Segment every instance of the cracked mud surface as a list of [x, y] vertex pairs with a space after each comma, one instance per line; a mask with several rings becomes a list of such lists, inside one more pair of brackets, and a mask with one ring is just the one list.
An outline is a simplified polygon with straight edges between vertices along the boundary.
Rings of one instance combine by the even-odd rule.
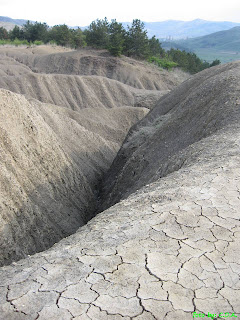
[[231, 312], [240, 317], [240, 253], [239, 249], [240, 227], [239, 213], [240, 201], [240, 182], [239, 155], [219, 161], [206, 164], [200, 168], [196, 165], [178, 171], [149, 185], [97, 216], [75, 234], [61, 241], [46, 252], [40, 253], [1, 269], [0, 273], [1, 285], [0, 290], [1, 306], [0, 319], [113, 319], [193, 319], [192, 313], [212, 313]]

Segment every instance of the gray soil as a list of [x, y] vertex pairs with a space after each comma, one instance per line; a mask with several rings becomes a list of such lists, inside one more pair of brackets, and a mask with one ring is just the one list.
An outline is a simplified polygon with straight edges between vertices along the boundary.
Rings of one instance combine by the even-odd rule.
[[[174, 83], [178, 84], [180, 74], [168, 73], [129, 59], [117, 59], [102, 55], [105, 51], [71, 51], [55, 47], [44, 46], [35, 48], [0, 48], [0, 137], [1, 150], [0, 191], [0, 217], [1, 221], [0, 234], [0, 265], [7, 264], [34, 253], [44, 250], [63, 238], [71, 234], [88, 221], [96, 213], [99, 182], [109, 168], [129, 129], [144, 116], [160, 97], [168, 92]], [[109, 71], [108, 59], [111, 59], [111, 67], [115, 66], [116, 72], [121, 79], [135, 77], [145, 69], [145, 77], [154, 90], [140, 89], [105, 76]], [[99, 75], [95, 75], [91, 66], [86, 63], [88, 59], [94, 59], [98, 66]], [[163, 76], [168, 81], [162, 80], [162, 90], [155, 90], [154, 81]], [[133, 67], [127, 72], [130, 63]], [[75, 60], [74, 68], [70, 67]]]
[[[190, 320], [212, 314], [212, 319], [221, 319], [228, 314], [233, 318], [240, 317], [240, 253], [239, 249], [240, 231], [240, 168], [240, 123], [240, 62], [214, 67], [200, 73], [179, 85], [181, 74], [164, 72], [127, 58], [117, 59], [109, 57], [105, 51], [53, 52], [49, 55], [44, 47], [35, 49], [2, 49], [2, 66], [0, 110], [1, 166], [0, 175], [1, 263], [7, 264], [22, 257], [26, 258], [0, 268], [0, 320]], [[32, 253], [47, 248], [57, 241], [50, 249], [32, 255]], [[100, 212], [83, 226], [96, 212]], [[57, 96], [62, 90], [62, 100]], [[175, 81], [176, 88], [169, 86]]]
[[[142, 120], [132, 127], [111, 167], [102, 183], [102, 192], [101, 197], [103, 201], [102, 208], [108, 207], [131, 194], [143, 186], [169, 174], [183, 167], [187, 167], [196, 162], [201, 162], [205, 159], [218, 156], [218, 152], [222, 153], [230, 145], [224, 145], [220, 137], [223, 130], [229, 128], [234, 129], [239, 123], [239, 107], [240, 103], [239, 96], [240, 63], [236, 62], [207, 70], [196, 75], [179, 86], [170, 93], [162, 97], [156, 104], [154, 109]], [[216, 138], [218, 142], [216, 147], [208, 147], [216, 142]]]

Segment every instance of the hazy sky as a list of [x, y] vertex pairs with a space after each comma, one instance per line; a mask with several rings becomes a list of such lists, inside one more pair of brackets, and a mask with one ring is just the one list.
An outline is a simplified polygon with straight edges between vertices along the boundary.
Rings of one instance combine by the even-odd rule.
[[115, 18], [119, 21], [131, 21], [138, 18], [144, 21], [161, 21], [170, 19], [181, 20], [192, 20], [198, 18], [207, 20], [240, 22], [240, 0], [230, 0], [226, 1], [220, 0], [202, 0], [198, 1], [190, 0], [123, 0], [118, 1], [114, 0], [85, 0], [81, 1], [73, 0], [58, 1], [54, 0], [0, 0], [0, 15], [15, 18], [29, 19], [34, 21], [45, 22], [50, 25], [65, 23], [72, 26], [83, 26], [87, 25], [92, 21], [98, 18], [103, 18], [106, 16], [109, 20]]

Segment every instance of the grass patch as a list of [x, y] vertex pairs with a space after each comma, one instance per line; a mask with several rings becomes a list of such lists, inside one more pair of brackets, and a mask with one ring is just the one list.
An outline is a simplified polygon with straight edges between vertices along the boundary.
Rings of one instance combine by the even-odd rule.
[[10, 40], [0, 40], [0, 45], [11, 45], [16, 46], [25, 45], [29, 45], [29, 42], [26, 40], [22, 40], [16, 39], [12, 41]]
[[33, 45], [37, 46], [45, 44], [41, 41], [37, 40], [32, 43], [27, 41], [28, 40], [22, 40], [16, 39], [12, 41], [10, 40], [0, 40], [0, 45], [7, 45], [18, 46], [25, 45], [29, 46]]
[[178, 64], [172, 61], [165, 58], [162, 58], [162, 59], [155, 56], [151, 56], [153, 57], [148, 58], [148, 62], [153, 63], [159, 67], [169, 70], [173, 70], [171, 69], [178, 66]]

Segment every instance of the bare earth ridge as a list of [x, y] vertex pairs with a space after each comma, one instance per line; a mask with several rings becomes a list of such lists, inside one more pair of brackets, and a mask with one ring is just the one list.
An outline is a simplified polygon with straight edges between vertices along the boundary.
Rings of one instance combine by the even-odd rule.
[[[0, 127], [5, 129], [1, 135], [5, 148], [11, 156], [11, 162], [3, 160], [8, 181], [4, 190], [10, 192], [11, 179], [19, 176], [14, 163], [20, 163], [20, 169], [29, 172], [20, 161], [23, 156], [33, 162], [40, 177], [45, 172], [52, 175], [46, 183], [48, 188], [56, 188], [56, 203], [64, 205], [65, 200], [83, 201], [89, 190], [81, 197], [82, 188], [79, 184], [82, 179], [74, 179], [74, 174], [86, 174], [86, 188], [92, 188], [87, 182], [92, 173], [98, 171], [100, 153], [109, 159], [109, 167], [112, 159], [116, 156], [109, 171], [103, 169], [99, 180], [105, 175], [99, 201], [102, 207], [110, 207], [97, 215], [73, 234], [61, 240], [46, 251], [29, 256], [0, 269], [0, 319], [81, 320], [121, 320], [162, 320], [193, 319], [193, 313], [212, 314], [214, 319], [222, 319], [223, 314], [228, 313], [238, 318], [240, 314], [240, 255], [239, 246], [240, 230], [239, 199], [240, 185], [239, 154], [240, 136], [239, 113], [239, 94], [240, 62], [209, 69], [184, 82], [170, 93], [160, 98], [155, 107], [147, 115], [147, 110], [136, 105], [108, 108], [91, 109], [85, 108], [74, 112], [72, 108], [46, 104], [30, 97], [1, 89], [2, 104], [0, 121], [9, 117], [8, 123], [0, 122]], [[111, 121], [116, 121], [115, 112], [123, 108], [136, 117], [135, 110], [146, 115], [140, 122], [136, 119], [122, 132], [121, 141], [116, 141], [118, 133], [109, 134], [108, 126], [100, 125], [112, 111], [114, 115]], [[84, 167], [84, 161], [79, 160], [78, 150], [82, 150], [82, 156], [86, 158], [86, 150], [81, 145], [93, 143], [98, 132], [102, 142], [93, 159], [90, 155], [88, 160], [96, 159], [97, 166]], [[72, 168], [65, 174], [65, 184], [52, 179], [68, 161]], [[94, 132], [95, 136], [85, 135], [74, 126], [84, 123], [82, 115], [86, 118], [86, 129]], [[33, 151], [28, 155], [17, 150], [22, 136], [26, 150], [28, 144]], [[109, 140], [117, 147], [108, 157], [103, 145], [112, 150]], [[40, 167], [35, 157], [37, 153], [44, 156]], [[63, 126], [64, 119], [76, 120], [71, 125]], [[45, 197], [53, 191], [49, 189], [37, 203], [41, 204]], [[14, 199], [8, 194], [2, 203]], [[0, 219], [9, 219], [9, 210]], [[95, 116], [99, 127], [91, 125]], [[54, 152], [43, 150], [54, 145]], [[51, 155], [51, 160], [44, 162], [45, 157]], [[127, 129], [134, 125], [125, 139]], [[122, 129], [123, 119], [116, 128]], [[58, 208], [53, 208], [57, 220]], [[72, 176], [74, 184], [68, 189]], [[116, 152], [126, 138], [117, 156]], [[16, 218], [27, 212], [23, 210]], [[99, 146], [99, 141], [92, 148]], [[65, 217], [64, 212], [59, 220]], [[67, 185], [65, 192], [63, 185]]]

